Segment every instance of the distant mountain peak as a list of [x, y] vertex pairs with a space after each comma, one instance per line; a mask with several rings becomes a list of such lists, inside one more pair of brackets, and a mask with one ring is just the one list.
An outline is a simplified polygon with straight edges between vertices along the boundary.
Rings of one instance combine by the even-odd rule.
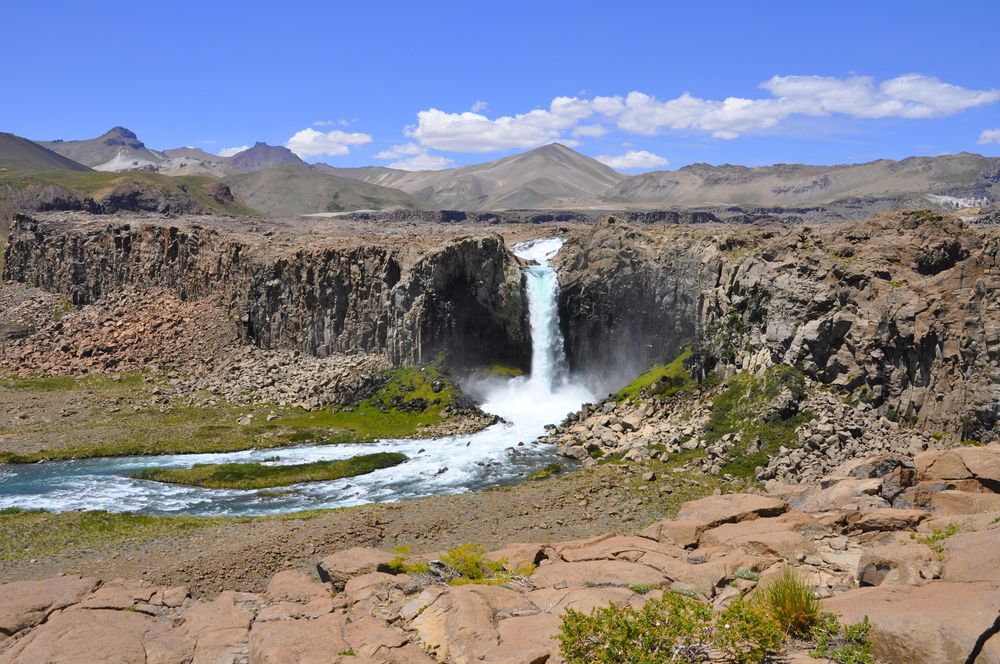
[[305, 162], [286, 147], [269, 145], [265, 142], [257, 141], [254, 146], [229, 157], [228, 163], [239, 170], [248, 171], [258, 170], [286, 165], [306, 166]]
[[121, 126], [115, 126], [96, 140], [98, 140], [109, 146], [118, 146], [127, 147], [135, 149], [143, 149], [145, 145], [133, 131]]

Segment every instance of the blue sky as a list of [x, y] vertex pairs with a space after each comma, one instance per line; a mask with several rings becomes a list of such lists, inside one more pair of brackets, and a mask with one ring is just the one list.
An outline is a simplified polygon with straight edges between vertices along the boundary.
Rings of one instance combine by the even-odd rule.
[[1000, 3], [994, 2], [618, 2], [292, 2], [62, 2], [1, 0], [8, 64], [0, 72], [0, 129], [36, 139], [93, 137], [118, 124], [132, 129], [152, 148], [194, 145], [213, 152], [263, 141], [292, 147], [308, 160], [343, 166], [375, 164], [418, 168], [476, 163], [558, 140], [622, 168], [678, 167], [695, 162], [759, 165], [779, 162], [838, 163], [966, 151], [1000, 156]]

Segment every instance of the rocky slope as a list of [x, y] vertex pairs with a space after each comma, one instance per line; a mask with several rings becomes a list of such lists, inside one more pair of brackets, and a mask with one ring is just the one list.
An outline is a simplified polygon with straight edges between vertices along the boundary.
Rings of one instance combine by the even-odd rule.
[[[1000, 638], [995, 627], [1000, 604], [999, 550], [1000, 448], [923, 453], [914, 463], [882, 456], [841, 467], [818, 488], [772, 486], [768, 495], [721, 494], [685, 503], [675, 518], [653, 523], [636, 535], [607, 534], [582, 540], [511, 543], [486, 555], [506, 577], [502, 583], [450, 583], [462, 570], [447, 563], [455, 559], [435, 552], [397, 557], [380, 549], [353, 547], [318, 559], [314, 571], [287, 569], [273, 576], [264, 593], [225, 591], [213, 597], [196, 597], [184, 586], [158, 586], [144, 581], [71, 575], [0, 585], [0, 663], [115, 661], [248, 663], [283, 662], [471, 663], [475, 662], [553, 664], [562, 661], [556, 636], [568, 609], [586, 612], [609, 605], [637, 607], [675, 590], [718, 610], [748, 596], [792, 566], [823, 601], [823, 606], [850, 624], [869, 617], [872, 654], [886, 664], [977, 662], [1000, 662]], [[731, 661], [697, 637], [692, 661]], [[784, 654], [791, 661], [809, 661], [807, 642], [791, 641]], [[896, 494], [923, 498], [923, 507], [905, 509], [888, 506]]]
[[76, 171], [89, 171], [89, 168], [24, 138], [8, 133], [0, 132], [0, 168], [27, 172], [56, 170], [61, 169]]
[[314, 169], [303, 164], [260, 169], [246, 168], [247, 172], [229, 176], [223, 181], [252, 207], [269, 216], [281, 216], [401, 207], [418, 209], [424, 207], [423, 201], [399, 190], [336, 176]]
[[146, 147], [135, 133], [123, 127], [117, 126], [100, 136], [92, 139], [72, 140], [35, 141], [40, 145], [74, 161], [97, 170], [108, 171], [134, 170], [153, 166], [164, 158], [161, 154]]
[[[865, 203], [865, 199], [901, 199], [895, 207], [928, 205], [928, 194], [954, 199], [936, 201], [959, 207], [976, 206], [983, 200], [996, 200], [1000, 193], [995, 187], [1000, 178], [1000, 159], [967, 153], [934, 157], [913, 157], [899, 161], [882, 160], [861, 164], [822, 166], [795, 164], [780, 164], [753, 168], [733, 165], [694, 164], [674, 171], [658, 171], [632, 177], [611, 188], [600, 197], [605, 202], [653, 207], [729, 206], [797, 207], [835, 203], [845, 205]], [[874, 200], [868, 202], [868, 213], [878, 211], [871, 208]]]
[[463, 210], [495, 210], [529, 208], [536, 209], [573, 207], [591, 199], [624, 179], [624, 175], [599, 162], [559, 144], [550, 144], [525, 153], [482, 164], [439, 171], [420, 171], [412, 172], [381, 168], [343, 169], [342, 175], [409, 192], [435, 208]]

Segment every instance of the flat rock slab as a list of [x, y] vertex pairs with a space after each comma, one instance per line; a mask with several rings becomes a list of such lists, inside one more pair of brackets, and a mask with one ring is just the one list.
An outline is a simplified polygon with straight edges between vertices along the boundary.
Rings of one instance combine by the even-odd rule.
[[616, 560], [596, 560], [598, 561], [560, 562], [540, 566], [530, 577], [536, 587], [561, 587], [598, 586], [604, 585], [625, 587], [634, 584], [648, 584], [661, 585], [669, 582], [666, 576], [654, 569], [645, 565]]
[[943, 541], [944, 557], [944, 568], [943, 579], [947, 581], [962, 582], [987, 581], [1000, 581], [1000, 527], [995, 527], [979, 532], [957, 534]]
[[864, 532], [913, 530], [923, 520], [929, 516], [927, 512], [922, 510], [908, 509], [878, 508], [861, 512], [859, 516], [850, 519], [850, 525], [853, 530]]
[[966, 515], [990, 513], [995, 513], [1000, 517], [1000, 494], [988, 493], [974, 493], [952, 490], [946, 490], [932, 494], [931, 503], [934, 514], [939, 516], [954, 515]]
[[92, 577], [64, 576], [35, 581], [24, 581], [0, 585], [0, 633], [10, 635], [40, 623], [52, 612], [78, 602], [85, 596], [99, 587], [100, 580]]
[[[843, 622], [856, 623], [868, 615], [873, 625], [871, 635], [874, 653], [879, 660], [892, 664], [959, 664], [966, 661], [981, 636], [989, 635], [994, 623], [1000, 616], [1000, 582], [961, 583], [935, 582], [923, 586], [860, 588], [824, 601], [825, 609], [840, 615]], [[1000, 664], [1000, 638], [994, 635], [985, 642], [975, 664]]]
[[250, 651], [251, 661], [272, 664], [319, 664], [330, 661], [335, 656], [349, 647], [342, 633], [347, 620], [343, 614], [331, 614], [314, 620], [294, 620], [277, 622], [255, 623], [250, 635]]
[[147, 661], [145, 643], [155, 640], [156, 636], [168, 630], [169, 626], [141, 613], [129, 611], [89, 610], [72, 610], [55, 615], [0, 654], [0, 664], [34, 664], [47, 663], [70, 664], [133, 664]]
[[685, 503], [678, 512], [678, 520], [690, 520], [703, 522], [710, 528], [727, 523], [732, 523], [753, 519], [779, 516], [789, 509], [788, 503], [780, 499], [752, 494], [727, 494], [718, 496], [712, 496]]

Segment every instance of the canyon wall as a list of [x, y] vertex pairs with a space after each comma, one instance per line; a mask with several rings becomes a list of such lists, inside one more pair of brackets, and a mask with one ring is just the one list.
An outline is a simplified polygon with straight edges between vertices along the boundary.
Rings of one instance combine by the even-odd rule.
[[433, 361], [442, 358], [457, 366], [499, 362], [527, 368], [530, 356], [530, 341], [519, 260], [510, 253], [500, 236], [491, 235], [444, 241], [430, 249], [416, 250], [405, 242], [307, 246], [280, 251], [267, 248], [260, 233], [230, 234], [196, 223], [174, 224], [146, 222], [40, 220], [17, 214], [5, 254], [4, 277], [65, 295], [73, 304], [83, 305], [125, 288], [169, 287], [183, 298], [209, 298], [227, 311], [240, 338], [264, 348], [293, 349], [318, 356], [354, 352], [381, 353], [397, 364]]
[[701, 375], [714, 369], [725, 375], [778, 362], [793, 364], [846, 399], [869, 401], [885, 415], [952, 438], [990, 437], [1000, 419], [1000, 234], [929, 212], [887, 214], [867, 221], [812, 228], [804, 226], [737, 229], [730, 227], [665, 227], [640, 231], [612, 221], [596, 225], [591, 234], [565, 246], [559, 265], [567, 352], [574, 370], [585, 375], [632, 376], [651, 362], [668, 361], [689, 344], [695, 352], [692, 369]]
[[[1000, 232], [927, 212], [885, 214], [866, 221], [816, 226], [670, 225], [638, 228], [610, 219], [570, 238], [555, 261], [561, 284], [559, 308], [570, 368], [600, 390], [617, 388], [655, 362], [669, 361], [689, 345], [694, 352], [691, 368], [698, 375], [754, 370], [779, 362], [792, 364], [846, 400], [868, 401], [885, 416], [954, 438], [984, 438], [1000, 421]], [[275, 243], [261, 229], [223, 230], [206, 223], [37, 219], [16, 217], [6, 253], [5, 277], [66, 295], [76, 305], [128, 287], [168, 287], [184, 298], [209, 298], [227, 311], [240, 338], [263, 348], [293, 349], [319, 356], [348, 352], [380, 353], [397, 364], [443, 360], [454, 366], [480, 366], [498, 362], [529, 368], [530, 340], [520, 261], [510, 253], [501, 237], [472, 225], [467, 235], [404, 235], [390, 229], [323, 242], [303, 234]]]

